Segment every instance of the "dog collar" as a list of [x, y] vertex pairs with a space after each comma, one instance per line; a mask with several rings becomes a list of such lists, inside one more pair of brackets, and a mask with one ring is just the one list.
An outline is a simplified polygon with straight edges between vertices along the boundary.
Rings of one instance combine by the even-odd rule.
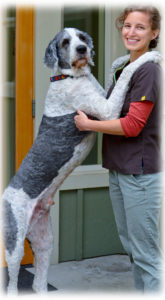
[[73, 76], [67, 75], [61, 74], [63, 75], [58, 75], [51, 77], [50, 78], [50, 82], [52, 82], [65, 79], [69, 77], [72, 78], [73, 78]]

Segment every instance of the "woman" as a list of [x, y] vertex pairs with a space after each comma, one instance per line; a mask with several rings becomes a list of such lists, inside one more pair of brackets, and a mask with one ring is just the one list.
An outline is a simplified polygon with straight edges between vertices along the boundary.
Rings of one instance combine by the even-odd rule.
[[[160, 141], [160, 117], [159, 113], [160, 105], [160, 65], [153, 62], [146, 62], [135, 71], [129, 83], [128, 91], [126, 95], [120, 118], [115, 120], [99, 121], [90, 119], [80, 110], [75, 118], [75, 122], [78, 129], [84, 131], [94, 131], [104, 133], [103, 140], [103, 166], [110, 170], [110, 194], [119, 235], [124, 248], [130, 257], [133, 267], [134, 280], [136, 289], [143, 291], [157, 291], [160, 287], [160, 273], [161, 265], [160, 260], [159, 233], [159, 219], [161, 196]], [[160, 27], [160, 16], [157, 8], [151, 7], [130, 7], [126, 9], [117, 20], [118, 29], [121, 25], [121, 33], [123, 42], [126, 48], [130, 53], [130, 60], [116, 70], [114, 74], [114, 80], [108, 92], [107, 98], [109, 97], [118, 79], [126, 65], [132, 63], [157, 45]]]

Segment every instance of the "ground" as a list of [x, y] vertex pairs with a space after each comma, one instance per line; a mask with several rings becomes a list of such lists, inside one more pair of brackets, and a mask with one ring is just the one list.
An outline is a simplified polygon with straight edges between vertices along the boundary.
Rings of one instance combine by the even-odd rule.
[[[111, 256], [106, 256], [88, 259], [77, 261], [65, 262], [55, 265], [51, 265], [49, 269], [48, 282], [53, 286], [58, 289], [52, 293], [83, 292], [113, 292], [130, 292], [134, 291], [133, 277], [131, 269], [131, 265], [128, 256], [124, 255], [109, 255]], [[32, 268], [27, 269], [33, 273], [34, 269]]]

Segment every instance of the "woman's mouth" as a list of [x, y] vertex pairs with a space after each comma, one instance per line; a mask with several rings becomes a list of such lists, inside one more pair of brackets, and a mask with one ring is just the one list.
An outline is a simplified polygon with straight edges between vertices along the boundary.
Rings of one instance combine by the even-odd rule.
[[132, 45], [134, 45], [140, 40], [127, 38], [126, 41], [127, 39], [127, 44]]

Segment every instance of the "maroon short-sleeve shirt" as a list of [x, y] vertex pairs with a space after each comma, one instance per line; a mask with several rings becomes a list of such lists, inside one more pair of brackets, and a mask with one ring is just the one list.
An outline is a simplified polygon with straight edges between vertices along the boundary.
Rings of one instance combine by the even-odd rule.
[[[161, 75], [160, 66], [152, 62], [147, 62], [139, 67], [131, 78], [120, 117], [125, 117], [128, 113], [131, 102], [144, 101], [148, 100], [153, 102], [154, 106], [146, 124], [140, 134], [136, 137], [132, 137], [126, 138], [125, 136], [111, 135], [103, 134], [103, 146], [102, 150], [103, 154], [103, 167], [108, 169], [117, 171], [124, 174], [141, 174], [142, 172], [145, 174], [159, 172], [161, 169], [161, 161], [160, 138], [161, 133], [160, 130], [160, 125], [161, 117], [160, 119], [161, 103], [160, 99], [161, 93]], [[110, 88], [107, 95], [107, 99], [115, 86], [115, 81]], [[121, 70], [116, 73], [116, 79], [120, 76]]]

